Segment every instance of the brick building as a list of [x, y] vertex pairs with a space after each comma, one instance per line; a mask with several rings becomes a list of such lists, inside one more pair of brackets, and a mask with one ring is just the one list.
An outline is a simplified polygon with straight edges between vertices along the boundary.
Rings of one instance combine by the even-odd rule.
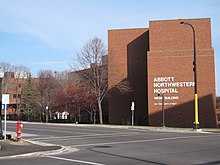
[[[0, 82], [0, 88], [1, 94], [9, 94], [9, 103], [10, 103], [7, 110], [7, 115], [12, 115], [17, 114], [16, 110], [18, 105], [19, 106], [20, 106], [21, 96], [21, 92], [23, 84], [25, 84], [27, 79], [27, 73], [23, 72], [4, 72], [6, 73], [1, 73]], [[2, 110], [2, 114], [4, 114], [4, 110]]]
[[[194, 119], [194, 89], [193, 54], [193, 35], [191, 27], [187, 26], [181, 26], [179, 22], [184, 21], [192, 24], [195, 29], [196, 33], [197, 67], [197, 78], [199, 101], [199, 121], [201, 127], [216, 127], [217, 123], [216, 114], [216, 99], [215, 82], [214, 59], [214, 51], [212, 47], [211, 30], [211, 22], [209, 18], [203, 18], [201, 19], [167, 20], [155, 21], [149, 21], [149, 28], [112, 30], [108, 30], [108, 48], [109, 52], [108, 57], [108, 74], [110, 92], [109, 99], [109, 123], [116, 124], [126, 124], [130, 122], [131, 116], [130, 106], [133, 100], [135, 103], [135, 123], [138, 125], [152, 125], [159, 126], [162, 122], [161, 98], [157, 95], [163, 93], [165, 97], [165, 126], [192, 127]], [[111, 88], [114, 85], [127, 79], [131, 82], [133, 89], [131, 93], [123, 95]]]
[[220, 97], [217, 97], [216, 100], [216, 111], [218, 120], [220, 121]]

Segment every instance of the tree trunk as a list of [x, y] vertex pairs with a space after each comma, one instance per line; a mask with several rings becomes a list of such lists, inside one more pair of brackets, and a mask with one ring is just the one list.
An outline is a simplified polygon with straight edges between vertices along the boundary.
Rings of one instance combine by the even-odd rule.
[[103, 120], [102, 111], [101, 101], [102, 100], [98, 99], [98, 104], [99, 112], [100, 124], [103, 124]]
[[93, 115], [93, 124], [96, 124], [96, 112], [94, 110]]
[[91, 123], [95, 123], [93, 121], [93, 113], [89, 113], [90, 115], [90, 119]]

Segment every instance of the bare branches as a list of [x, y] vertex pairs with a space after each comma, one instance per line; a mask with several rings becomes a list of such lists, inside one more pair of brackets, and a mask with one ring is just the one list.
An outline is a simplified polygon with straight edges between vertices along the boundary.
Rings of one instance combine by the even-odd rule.
[[76, 54], [77, 56], [78, 57], [74, 60], [74, 64], [72, 65], [72, 69], [77, 70], [82, 70], [91, 68], [92, 66], [96, 67], [97, 66], [101, 66], [102, 64], [102, 57], [107, 54], [107, 50], [102, 40], [96, 37], [90, 40], [82, 47], [81, 51]]
[[[96, 37], [90, 40], [84, 45], [79, 53], [77, 53], [77, 58], [74, 62], [73, 64], [74, 72], [71, 73], [75, 80], [79, 82], [82, 86], [80, 87], [87, 90], [89, 94], [92, 94], [93, 98], [97, 103], [99, 111], [99, 115], [100, 123], [103, 124], [102, 109], [102, 105], [101, 105], [103, 100], [110, 89], [109, 87], [108, 89], [108, 67], [106, 57], [107, 51], [105, 46], [101, 39], [100, 39]], [[131, 89], [130, 85], [127, 80], [122, 82], [120, 82], [116, 85], [110, 87], [112, 88], [117, 89], [122, 93], [125, 93], [131, 91]]]
[[77, 58], [73, 67], [79, 69], [72, 74], [75, 74], [75, 78], [83, 85], [84, 83], [83, 88], [87, 90], [87, 93], [94, 96], [90, 98], [92, 98], [96, 101], [99, 108], [100, 119], [100, 123], [103, 124], [101, 103], [107, 90], [107, 77], [108, 73], [107, 70], [107, 66], [102, 65], [102, 58], [107, 52], [106, 48], [104, 44], [101, 39], [100, 39], [96, 37], [87, 42], [79, 53], [77, 53]]
[[46, 111], [46, 106], [50, 106], [48, 107], [52, 108], [54, 102], [53, 102], [55, 94], [55, 91], [57, 83], [54, 77], [54, 72], [51, 70], [42, 70], [38, 72], [38, 80], [36, 84], [38, 98], [38, 102], [39, 108], [40, 108], [42, 112], [46, 114], [46, 121], [48, 121], [48, 111]]
[[114, 88], [115, 89], [119, 90], [121, 94], [125, 94], [126, 93], [134, 91], [133, 90], [130, 82], [126, 80], [122, 81], [115, 85], [111, 85], [111, 88], [109, 90]]
[[0, 64], [0, 68], [1, 72], [5, 72], [3, 73], [8, 72], [12, 72], [13, 68], [13, 66], [11, 64], [2, 62]]
[[8, 63], [1, 62], [0, 65], [0, 72], [5, 72], [3, 73], [12, 72], [16, 75], [13, 77], [18, 78], [27, 78], [30, 74], [30, 69], [28, 67], [21, 65], [15, 66], [17, 65], [12, 65]]

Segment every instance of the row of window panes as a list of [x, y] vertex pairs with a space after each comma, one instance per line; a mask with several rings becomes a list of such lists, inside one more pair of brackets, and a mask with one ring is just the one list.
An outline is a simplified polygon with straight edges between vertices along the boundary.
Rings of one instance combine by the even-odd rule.
[[[12, 99], [13, 98], [17, 98], [16, 95], [17, 94], [11, 94], [8, 96]], [[18, 94], [18, 98], [21, 98], [21, 94]]]
[[[3, 84], [3, 88], [7, 88], [12, 89], [16, 88], [17, 84]], [[21, 88], [22, 86], [23, 85], [19, 83], [18, 86], [18, 88]]]

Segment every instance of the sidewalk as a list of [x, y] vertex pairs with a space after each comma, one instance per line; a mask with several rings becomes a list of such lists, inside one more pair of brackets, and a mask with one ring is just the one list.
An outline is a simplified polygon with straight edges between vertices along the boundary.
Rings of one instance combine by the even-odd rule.
[[17, 142], [12, 140], [0, 140], [0, 159], [3, 158], [9, 158], [13, 156], [16, 157], [18, 155], [22, 155], [30, 153], [42, 152], [56, 150], [61, 149], [61, 147], [57, 146], [42, 146], [34, 144], [24, 141]]

